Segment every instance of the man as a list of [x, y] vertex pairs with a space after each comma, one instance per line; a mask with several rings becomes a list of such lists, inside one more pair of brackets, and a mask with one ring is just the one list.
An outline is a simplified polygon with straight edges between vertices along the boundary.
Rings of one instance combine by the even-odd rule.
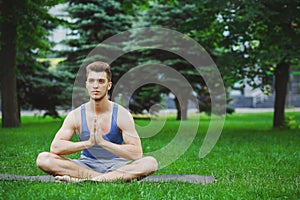
[[[108, 99], [108, 92], [112, 86], [110, 68], [108, 64], [103, 62], [98, 61], [90, 64], [86, 67], [86, 88], [90, 98], [89, 102], [85, 103], [68, 114], [62, 126], [55, 135], [50, 148], [50, 152], [43, 152], [38, 155], [36, 163], [39, 168], [47, 173], [55, 176], [56, 181], [77, 182], [87, 180], [103, 182], [106, 181], [125, 180], [125, 181], [142, 178], [156, 171], [158, 166], [156, 159], [152, 157], [143, 157], [141, 142], [136, 130], [132, 116], [126, 109]], [[75, 153], [81, 151], [80, 159], [76, 160], [72, 160], [63, 156], [64, 155]], [[74, 133], [76, 133], [80, 141], [76, 142], [70, 141]]]

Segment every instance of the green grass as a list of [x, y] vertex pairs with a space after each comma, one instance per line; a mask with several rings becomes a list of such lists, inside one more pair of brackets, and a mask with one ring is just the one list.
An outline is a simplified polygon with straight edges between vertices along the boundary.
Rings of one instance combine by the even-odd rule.
[[[154, 174], [193, 174], [208, 175], [213, 173], [217, 181], [213, 184], [207, 185], [184, 183], [146, 183], [140, 182], [124, 183], [120, 182], [112, 183], [87, 183], [69, 184], [45, 183], [22, 181], [0, 181], [0, 199], [300, 199], [300, 129], [272, 129], [272, 113], [261, 113], [259, 114], [235, 114], [227, 116], [224, 128], [219, 140], [211, 152], [203, 160], [198, 157], [200, 147], [209, 124], [209, 116], [200, 115], [200, 126], [197, 134], [192, 144], [184, 154], [173, 163], [159, 170]], [[48, 118], [44, 119], [35, 117], [22, 117], [22, 128], [0, 128], [1, 141], [0, 150], [1, 161], [0, 168], [0, 173], [10, 173], [24, 175], [43, 175], [44, 173], [35, 167], [35, 159], [39, 152], [49, 150], [49, 146], [62, 121]], [[161, 131], [151, 138], [142, 139], [144, 152], [151, 152], [168, 144], [176, 133], [180, 122], [174, 120], [170, 117]], [[145, 120], [136, 120], [136, 124], [145, 126], [150, 122]], [[296, 119], [299, 125], [300, 113], [288, 113]], [[191, 120], [183, 122], [189, 124], [195, 123], [198, 117], [194, 115]], [[158, 119], [152, 123], [159, 123]], [[70, 156], [75, 158], [79, 154]]]

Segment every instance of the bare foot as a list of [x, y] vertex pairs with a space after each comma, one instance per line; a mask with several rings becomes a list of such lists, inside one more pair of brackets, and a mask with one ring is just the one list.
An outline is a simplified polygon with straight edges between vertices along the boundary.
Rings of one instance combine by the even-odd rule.
[[55, 182], [59, 182], [70, 183], [76, 183], [88, 180], [89, 179], [84, 179], [71, 177], [67, 175], [62, 175], [64, 176], [55, 176]]

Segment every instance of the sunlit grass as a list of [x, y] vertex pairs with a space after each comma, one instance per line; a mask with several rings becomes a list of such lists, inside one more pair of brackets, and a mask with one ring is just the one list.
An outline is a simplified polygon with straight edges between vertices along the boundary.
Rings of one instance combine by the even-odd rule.
[[[100, 183], [96, 184], [90, 183], [68, 184], [45, 183], [21, 181], [0, 181], [0, 199], [300, 199], [300, 129], [272, 129], [272, 113], [261, 113], [259, 114], [238, 114], [228, 115], [220, 138], [213, 150], [202, 160], [198, 156], [201, 145], [210, 121], [210, 117], [206, 115], [194, 116], [184, 123], [193, 124], [200, 119], [198, 132], [192, 144], [184, 154], [173, 163], [168, 166], [157, 171], [154, 175], [161, 174], [191, 174], [208, 175], [213, 173], [216, 179], [215, 183], [206, 186], [186, 183], [140, 183], [136, 182], [130, 183]], [[39, 152], [48, 150], [55, 133], [61, 125], [62, 121], [35, 117], [22, 117], [22, 128], [0, 128], [1, 141], [0, 152], [1, 158], [0, 173], [10, 173], [24, 175], [43, 175], [44, 173], [35, 167], [35, 159]], [[161, 148], [170, 142], [176, 133], [180, 123], [171, 116], [165, 123], [163, 129], [149, 138], [142, 138], [144, 152], [148, 153]], [[148, 120], [136, 120], [136, 124], [142, 127], [150, 124]], [[294, 117], [299, 124], [300, 113], [291, 113]], [[159, 124], [159, 119], [150, 123]]]

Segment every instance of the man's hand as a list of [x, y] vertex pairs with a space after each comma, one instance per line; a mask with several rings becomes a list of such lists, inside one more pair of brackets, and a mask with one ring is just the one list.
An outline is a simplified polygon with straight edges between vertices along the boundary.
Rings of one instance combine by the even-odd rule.
[[103, 138], [104, 134], [104, 133], [100, 126], [100, 123], [97, 123], [96, 125], [95, 136], [95, 140], [97, 145], [102, 146], [106, 143], [109, 142], [107, 141]]
[[104, 134], [100, 126], [100, 123], [97, 123], [98, 119], [97, 121], [97, 116], [95, 116], [94, 119], [93, 130], [90, 134], [90, 138], [89, 140], [92, 145], [98, 144], [97, 145], [101, 146], [108, 142], [109, 141], [106, 141], [103, 137]]
[[91, 147], [92, 146], [94, 145], [98, 143], [96, 143], [96, 138], [95, 134], [97, 130], [97, 117], [95, 114], [93, 126], [93, 131], [90, 132], [90, 137], [88, 141], [89, 141]]

